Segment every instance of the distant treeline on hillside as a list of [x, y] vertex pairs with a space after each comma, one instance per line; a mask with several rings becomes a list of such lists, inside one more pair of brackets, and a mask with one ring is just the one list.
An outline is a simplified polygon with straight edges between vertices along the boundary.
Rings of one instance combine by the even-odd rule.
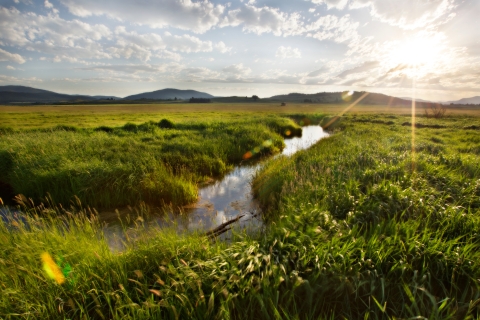
[[190, 98], [189, 102], [192, 103], [210, 103], [211, 101], [211, 99], [203, 98], [197, 98], [191, 97], [193, 98]]
[[[362, 91], [346, 91], [342, 92], [322, 92], [313, 94], [291, 93], [287, 95], [280, 95], [274, 96], [269, 99], [271, 101], [306, 103], [321, 103], [325, 104], [336, 103], [355, 103], [358, 99], [358, 104], [365, 105], [377, 105], [400, 106], [411, 106], [411, 100], [403, 99], [381, 94]], [[416, 105], [420, 107], [427, 107], [432, 104], [439, 104], [437, 103], [416, 101]]]

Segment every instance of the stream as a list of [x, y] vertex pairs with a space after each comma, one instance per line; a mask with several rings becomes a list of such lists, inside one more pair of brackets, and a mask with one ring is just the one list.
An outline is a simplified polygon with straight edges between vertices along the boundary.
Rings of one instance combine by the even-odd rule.
[[[251, 182], [254, 175], [270, 158], [261, 161], [238, 165], [228, 174], [213, 183], [199, 189], [197, 202], [177, 209], [162, 209], [142, 215], [138, 210], [130, 208], [106, 212], [99, 212], [99, 218], [103, 225], [104, 236], [111, 250], [120, 251], [125, 248], [125, 244], [140, 237], [148, 237], [150, 233], [166, 227], [174, 227], [178, 233], [193, 232], [193, 231], [206, 232], [242, 214], [245, 214], [240, 220], [231, 225], [235, 231], [246, 230], [251, 233], [262, 229], [264, 225], [258, 203], [253, 197]], [[330, 136], [321, 127], [311, 125], [302, 128], [302, 136], [285, 139], [286, 146], [281, 153], [273, 157], [290, 156], [298, 151], [310, 147], [321, 139]], [[0, 218], [9, 226], [14, 221], [18, 221], [28, 225], [21, 212], [6, 207], [0, 210]], [[222, 234], [219, 239], [228, 240], [232, 231]]]
[[[153, 213], [141, 218], [136, 218], [134, 212], [126, 209], [116, 213], [100, 213], [100, 219], [105, 222], [104, 234], [112, 250], [121, 250], [125, 241], [136, 237], [135, 233], [136, 225], [141, 224], [144, 231], [153, 230], [168, 226], [175, 226], [178, 232], [208, 231], [236, 217], [241, 214], [245, 214], [239, 221], [233, 224], [235, 230], [247, 230], [252, 233], [263, 228], [258, 202], [252, 196], [251, 181], [255, 173], [267, 160], [251, 164], [239, 165], [221, 179], [200, 189], [197, 202], [181, 208], [180, 213], [169, 211], [158, 214]], [[321, 139], [330, 136], [321, 127], [311, 125], [302, 128], [302, 137], [297, 137], [285, 139], [286, 146], [280, 154], [274, 157], [290, 156], [298, 151], [310, 147]], [[116, 217], [117, 215], [124, 216], [129, 213], [132, 217], [129, 223], [121, 225]], [[230, 233], [226, 233], [220, 238], [228, 239]]]

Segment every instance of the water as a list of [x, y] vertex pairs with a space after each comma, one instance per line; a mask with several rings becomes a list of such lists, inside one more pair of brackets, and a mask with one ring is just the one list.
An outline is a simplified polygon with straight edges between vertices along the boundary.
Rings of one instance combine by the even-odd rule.
[[[167, 212], [162, 215], [148, 215], [148, 221], [142, 219], [135, 219], [135, 213], [127, 210], [120, 212], [120, 216], [127, 213], [134, 217], [134, 221], [129, 222], [131, 226], [140, 223], [150, 229], [175, 224], [179, 232], [198, 231], [208, 231], [225, 222], [243, 214], [245, 215], [234, 225], [236, 229], [248, 229], [250, 232], [261, 229], [263, 225], [258, 204], [253, 197], [251, 186], [252, 178], [256, 172], [265, 162], [238, 166], [220, 180], [204, 187], [199, 190], [199, 200], [194, 204], [181, 208], [180, 213]], [[328, 135], [320, 126], [303, 126], [302, 136], [284, 140], [286, 145], [280, 156], [289, 156], [300, 150], [306, 149]], [[107, 239], [111, 247], [116, 248], [121, 242], [135, 235], [128, 235], [128, 227], [125, 234], [124, 228], [119, 224], [115, 214], [100, 213], [100, 219], [109, 222], [104, 230]]]

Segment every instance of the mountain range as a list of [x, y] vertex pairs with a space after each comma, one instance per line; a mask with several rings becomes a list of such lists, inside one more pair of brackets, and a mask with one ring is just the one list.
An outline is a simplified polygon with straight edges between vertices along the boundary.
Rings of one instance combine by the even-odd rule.
[[0, 103], [47, 103], [67, 101], [69, 102], [82, 101], [91, 101], [110, 98], [115, 98], [108, 96], [99, 96], [77, 95], [60, 94], [55, 92], [39, 89], [23, 86], [16, 86], [11, 85], [7, 86], [0, 86]]
[[[7, 85], [9, 86], [0, 86], [0, 104], [23, 103], [63, 103], [99, 102], [107, 100], [133, 101], [142, 100], [187, 100], [191, 98], [203, 98], [221, 101], [229, 98], [216, 98], [208, 93], [191, 90], [183, 90], [168, 88], [151, 92], [147, 92], [128, 96], [123, 98], [112, 96], [98, 96], [62, 94], [50, 91], [23, 86]], [[292, 93], [284, 95], [278, 95], [266, 98], [260, 100], [265, 101], [298, 102], [315, 103], [330, 103], [353, 102], [364, 96], [359, 103], [373, 105], [389, 105], [393, 106], [404, 105], [409, 105], [411, 102], [411, 98], [399, 98], [377, 93], [355, 92], [348, 94], [345, 92], [321, 92], [313, 94]], [[466, 98], [454, 101], [439, 102], [445, 104], [480, 104], [480, 96]], [[254, 100], [241, 97], [231, 97], [233, 101], [244, 102]], [[417, 99], [419, 104], [428, 103], [433, 103], [426, 100]]]
[[177, 99], [186, 100], [192, 98], [205, 98], [210, 99], [215, 97], [210, 94], [193, 90], [182, 90], [170, 88], [165, 89], [149, 92], [128, 96], [123, 99], [128, 100], [138, 100], [143, 99], [156, 100], [160, 100]]
[[461, 104], [480, 104], [480, 96], [477, 96], [469, 98], [464, 98], [459, 100], [453, 101], [449, 101], [446, 103]]
[[48, 103], [71, 102], [89, 102], [99, 100], [151, 100], [166, 100], [170, 99], [174, 100], [175, 98], [183, 100], [193, 98], [212, 98], [215, 97], [207, 93], [191, 90], [165, 89], [128, 96], [124, 98], [121, 98], [113, 96], [98, 96], [78, 95], [60, 94], [55, 92], [23, 86], [17, 86], [9, 85], [7, 86], [0, 86], [0, 103]]

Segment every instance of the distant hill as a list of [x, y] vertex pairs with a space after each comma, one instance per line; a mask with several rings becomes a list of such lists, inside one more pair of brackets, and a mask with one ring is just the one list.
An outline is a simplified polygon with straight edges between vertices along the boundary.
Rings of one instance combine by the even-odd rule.
[[[286, 102], [301, 102], [324, 103], [332, 103], [353, 102], [360, 98], [366, 92], [358, 92], [356, 91], [349, 95], [345, 92], [326, 92], [311, 94], [291, 93], [287, 95], [281, 95], [273, 96], [268, 100], [272, 100]], [[369, 93], [358, 103], [362, 104], [375, 105], [390, 105], [394, 106], [399, 105], [410, 105], [411, 101], [382, 94], [376, 93]]]
[[469, 98], [464, 98], [459, 100], [453, 101], [449, 101], [446, 103], [461, 104], [480, 104], [480, 96], [477, 96]]
[[113, 98], [111, 97], [95, 97], [84, 95], [75, 95], [61, 94], [46, 90], [39, 89], [23, 86], [16, 86], [11, 85], [7, 86], [0, 86], [0, 103], [45, 103], [68, 102], [88, 101], [92, 101], [100, 99]]
[[[435, 102], [428, 100], [420, 99], [416, 98], [415, 101], [419, 102], [434, 103], [435, 103]], [[400, 97], [400, 99], [407, 100], [407, 101], [411, 101], [413, 99], [409, 97]]]
[[138, 100], [142, 99], [159, 100], [176, 99], [174, 98], [185, 100], [192, 98], [215, 98], [210, 94], [193, 90], [181, 90], [177, 89], [167, 88], [168, 89], [156, 90], [158, 91], [149, 92], [128, 96], [123, 99], [128, 100]]

